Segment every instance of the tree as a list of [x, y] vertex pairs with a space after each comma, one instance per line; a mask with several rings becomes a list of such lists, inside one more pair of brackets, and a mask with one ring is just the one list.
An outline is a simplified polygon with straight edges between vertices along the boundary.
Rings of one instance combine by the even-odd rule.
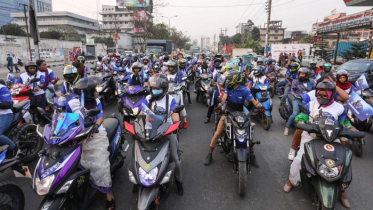
[[251, 38], [255, 41], [260, 41], [260, 29], [257, 27], [253, 27], [252, 31], [251, 32]]
[[57, 25], [59, 26], [55, 26], [48, 29], [47, 31], [50, 32], [54, 31], [59, 33], [61, 34], [60, 39], [60, 40], [77, 41], [81, 41], [80, 35], [78, 33], [72, 26], [64, 25]]
[[93, 38], [95, 43], [103, 43], [101, 44], [106, 45], [107, 48], [105, 49], [104, 47], [105, 52], [106, 50], [108, 54], [108, 48], [111, 47], [115, 47], [115, 43], [113, 41], [112, 37], [108, 36], [110, 37], [91, 37]]
[[54, 39], [60, 40], [60, 39], [62, 35], [59, 31], [43, 31], [45, 32], [40, 32], [40, 36], [41, 38]]
[[8, 23], [4, 25], [3, 25], [0, 30], [0, 34], [10, 35], [19, 36], [27, 36], [27, 34], [18, 24], [12, 23]]
[[301, 43], [312, 43], [312, 35], [308, 34], [306, 35], [302, 38]]
[[342, 52], [341, 53], [343, 58], [348, 61], [349, 60], [353, 59], [362, 58], [366, 57], [366, 48], [365, 48], [363, 43], [353, 43], [350, 48]]
[[261, 54], [262, 50], [262, 48], [260, 42], [258, 41], [247, 39], [249, 40], [244, 40], [244, 42], [242, 46], [244, 48], [248, 48], [252, 49], [255, 53], [260, 54]]
[[229, 42], [230, 44], [234, 44], [238, 46], [241, 44], [242, 35], [238, 33], [237, 34], [233, 35], [235, 36], [229, 37]]
[[164, 23], [159, 23], [155, 25], [151, 28], [151, 33], [150, 35], [152, 39], [168, 39], [170, 36], [168, 29], [168, 26]]

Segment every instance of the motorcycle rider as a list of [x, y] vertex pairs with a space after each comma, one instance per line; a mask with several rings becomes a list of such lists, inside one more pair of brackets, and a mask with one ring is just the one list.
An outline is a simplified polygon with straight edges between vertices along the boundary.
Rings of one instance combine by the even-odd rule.
[[347, 71], [343, 70], [338, 70], [337, 75], [337, 77], [336, 86], [339, 87], [345, 91], [350, 95], [352, 91], [358, 91], [357, 89], [352, 83], [348, 82], [348, 75]]
[[13, 102], [11, 98], [11, 95], [8, 89], [5, 85], [5, 83], [1, 78], [0, 83], [0, 146], [8, 145], [9, 146], [7, 151], [6, 158], [13, 158], [17, 153], [18, 149], [12, 140], [11, 140], [6, 136], [2, 134], [10, 127], [10, 126], [13, 120], [13, 112], [11, 108], [13, 107]]
[[[317, 119], [318, 114], [320, 109], [325, 113], [331, 115], [334, 119], [339, 121], [341, 125], [349, 128], [351, 125], [349, 121], [345, 121], [346, 115], [346, 111], [341, 103], [333, 101], [336, 93], [336, 86], [332, 82], [324, 81], [319, 83], [316, 87], [316, 94], [317, 100], [310, 101], [307, 105], [310, 116], [302, 113], [297, 116], [295, 120], [296, 123], [301, 122], [309, 122], [310, 118]], [[300, 178], [301, 160], [304, 153], [304, 144], [309, 141], [311, 141], [314, 137], [307, 132], [303, 130], [301, 141], [300, 149], [297, 154], [290, 168], [290, 173], [288, 182], [284, 185], [283, 189], [286, 193], [290, 192], [292, 186], [296, 186], [300, 183], [301, 179]], [[350, 208], [350, 205], [348, 201], [345, 193], [345, 189], [342, 189], [341, 197], [340, 197], [342, 205], [346, 207], [346, 208]]]
[[[106, 56], [102, 59], [102, 63], [98, 66], [97, 70], [101, 72], [104, 72], [113, 74], [114, 72], [114, 67], [110, 62], [110, 58], [107, 56]], [[112, 90], [116, 92], [116, 87], [113, 76], [111, 77], [109, 81], [109, 86], [110, 86]], [[115, 97], [117, 98], [118, 97], [115, 93]]]
[[[179, 70], [185, 72], [186, 75], [188, 75], [188, 69], [186, 65], [187, 61], [183, 58], [180, 58], [178, 61], [179, 66]], [[188, 99], [188, 103], [191, 104], [190, 91], [190, 82], [189, 77], [186, 82], [187, 82], [186, 92]]]
[[333, 73], [331, 72], [332, 64], [330, 63], [325, 63], [323, 66], [323, 70], [319, 71], [318, 75], [319, 74], [321, 76], [327, 76], [332, 78], [334, 82], [337, 80]]
[[[204, 60], [200, 60], [197, 62], [200, 66], [197, 68], [196, 73], [196, 78], [200, 78], [200, 75], [203, 74], [207, 74], [211, 73], [211, 72], [208, 66], [208, 62]], [[195, 94], [197, 90], [197, 87], [198, 83], [196, 81], [195, 85], [194, 92]]]
[[84, 68], [84, 77], [87, 77], [87, 75], [90, 75], [89, 69], [86, 65], [85, 67], [85, 57], [83, 56], [78, 56], [77, 60], [81, 63], [82, 66], [83, 64]]
[[[177, 62], [174, 60], [170, 60], [167, 64], [168, 70], [167, 77], [170, 83], [182, 83], [185, 81], [181, 80], [188, 75], [184, 74], [186, 73], [179, 70], [178, 69]], [[180, 113], [180, 114], [183, 118], [184, 123], [183, 124], [183, 128], [186, 129], [188, 128], [187, 121], [187, 115], [185, 107]], [[184, 105], [183, 98], [183, 93], [182, 91], [178, 91], [178, 93], [180, 96], [180, 105]]]
[[126, 85], [127, 87], [131, 85], [132, 86], [138, 85], [143, 86], [143, 85], [146, 86], [148, 85], [148, 78], [144, 71], [142, 71], [143, 67], [143, 65], [139, 62], [134, 62], [132, 66], [132, 72], [134, 72], [130, 76], [128, 80]]
[[[80, 164], [86, 169], [92, 170], [90, 174], [91, 182], [95, 185], [95, 189], [106, 194], [107, 203], [106, 204], [107, 209], [111, 210], [115, 209], [115, 202], [112, 187], [112, 183], [109, 158], [110, 154], [108, 150], [109, 142], [106, 131], [102, 124], [104, 120], [101, 101], [97, 97], [98, 95], [96, 91], [97, 81], [90, 77], [80, 79], [73, 87], [74, 93], [77, 95], [81, 96], [82, 92], [84, 93], [84, 108], [88, 110], [93, 109], [98, 109], [102, 111], [91, 120], [96, 122], [88, 138], [82, 144], [82, 154]], [[81, 108], [81, 97], [76, 97], [68, 102], [66, 109], [66, 113], [80, 113]]]
[[[281, 104], [283, 104], [284, 103], [287, 96], [291, 89], [291, 84], [293, 80], [298, 78], [298, 74], [299, 64], [298, 64], [294, 62], [289, 65], [290, 67], [287, 71], [285, 76], [285, 80], [284, 80], [280, 82], [276, 85], [277, 92], [280, 93], [281, 100]], [[285, 84], [285, 90], [283, 94], [282, 93], [281, 87], [284, 86]]]
[[316, 65], [316, 61], [311, 61], [310, 63], [310, 67], [309, 68], [311, 71], [311, 77], [313, 77], [313, 75], [316, 75], [317, 66]]
[[[263, 66], [257, 66], [253, 68], [252, 73], [253, 75], [252, 80], [249, 81], [247, 86], [250, 90], [251, 87], [255, 87], [255, 85], [260, 84], [269, 84], [269, 83], [266, 76], [265, 75], [265, 70]], [[255, 98], [255, 94], [253, 94], [254, 96]]]
[[152, 75], [154, 74], [153, 68], [152, 64], [147, 56], [145, 56], [144, 58], [143, 56], [142, 62], [143, 66], [142, 70], [146, 75], [148, 78]]
[[[227, 110], [231, 111], [243, 111], [243, 107], [246, 101], [253, 103], [253, 105], [257, 107], [261, 107], [261, 103], [256, 101], [249, 90], [244, 87], [239, 85], [242, 81], [241, 72], [234, 70], [230, 71], [226, 77], [226, 88], [223, 97], [219, 106], [222, 106], [227, 100], [227, 104], [226, 106]], [[205, 165], [209, 165], [212, 161], [212, 153], [216, 146], [217, 141], [223, 133], [225, 129], [224, 124], [225, 116], [221, 116], [214, 135], [211, 140], [209, 152], [204, 162]]]
[[298, 79], [294, 79], [292, 82], [291, 91], [291, 95], [295, 96], [294, 97], [292, 102], [293, 106], [293, 112], [287, 121], [285, 126], [284, 133], [285, 136], [289, 135], [289, 129], [292, 125], [295, 118], [300, 112], [299, 106], [302, 102], [302, 95], [305, 94], [315, 88], [316, 84], [316, 83], [311, 77], [310, 79], [311, 71], [307, 68], [303, 67], [298, 70], [299, 75]]
[[78, 81], [80, 77], [78, 73], [78, 71], [76, 67], [71, 65], [66, 65], [63, 71], [63, 76], [65, 79], [65, 81], [62, 86], [61, 90], [60, 95], [63, 96], [67, 94], [74, 94], [73, 89], [73, 85]]
[[257, 57], [256, 66], [264, 66], [263, 63], [263, 58], [259, 57], [258, 59]]
[[48, 86], [51, 86], [54, 90], [54, 84], [56, 84], [59, 80], [59, 78], [54, 76], [54, 71], [48, 68], [45, 60], [37, 60], [36, 62], [38, 70], [39, 73], [43, 75], [44, 74], [45, 81], [43, 89], [44, 91], [47, 90]]
[[[144, 102], [148, 107], [151, 111], [156, 112], [156, 110], [161, 110], [169, 113], [161, 113], [164, 114], [169, 114], [171, 113], [171, 117], [166, 121], [175, 123], [180, 121], [178, 113], [173, 113], [172, 111], [177, 104], [175, 100], [172, 96], [168, 94], [168, 86], [169, 82], [166, 75], [157, 73], [153, 76], [149, 78], [149, 83], [150, 95], [147, 96]], [[170, 152], [172, 160], [175, 164], [176, 169], [175, 172], [175, 179], [177, 187], [178, 195], [183, 197], [184, 191], [182, 177], [181, 167], [179, 159], [178, 150], [178, 141], [175, 133], [165, 136], [166, 140], [170, 140]]]

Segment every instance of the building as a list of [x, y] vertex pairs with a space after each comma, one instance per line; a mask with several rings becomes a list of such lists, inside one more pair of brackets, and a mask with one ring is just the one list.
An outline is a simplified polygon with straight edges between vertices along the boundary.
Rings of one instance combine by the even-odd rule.
[[[16, 21], [17, 20], [9, 15], [12, 13], [19, 13], [24, 12], [24, 6], [22, 5], [27, 5], [29, 4], [29, 0], [22, 0], [12, 1], [0, 0], [1, 17], [0, 22], [0, 27], [8, 23]], [[35, 3], [34, 8], [37, 12], [52, 12], [53, 10], [52, 4], [52, 0], [35, 0], [34, 3]], [[26, 7], [26, 11], [28, 11], [28, 7]]]
[[102, 5], [102, 11], [100, 14], [102, 17], [102, 30], [111, 33], [120, 33], [118, 32], [127, 33], [133, 33], [134, 31], [133, 18], [133, 11], [129, 8], [121, 8], [117, 6], [106, 5]]
[[[282, 44], [284, 40], [285, 30], [286, 29], [282, 27], [282, 21], [281, 21], [273, 20], [275, 21], [270, 21], [269, 31], [268, 38], [268, 46], [272, 45], [273, 44]], [[265, 43], [267, 30], [267, 26], [268, 25], [264, 24], [264, 28], [260, 27], [260, 43], [262, 47], [265, 47]]]
[[[52, 27], [61, 25], [65, 25], [72, 26], [78, 33], [81, 37], [82, 41], [86, 41], [86, 33], [94, 33], [99, 31], [99, 26], [98, 21], [93, 19], [89, 18], [66, 11], [56, 11], [58, 12], [37, 13], [37, 19], [39, 28], [39, 32], [46, 31]], [[23, 13], [11, 13], [10, 16], [16, 19], [15, 23], [22, 27], [26, 32], [26, 21]]]
[[211, 46], [211, 42], [210, 37], [203, 37], [202, 35], [201, 42], [201, 51], [209, 51]]

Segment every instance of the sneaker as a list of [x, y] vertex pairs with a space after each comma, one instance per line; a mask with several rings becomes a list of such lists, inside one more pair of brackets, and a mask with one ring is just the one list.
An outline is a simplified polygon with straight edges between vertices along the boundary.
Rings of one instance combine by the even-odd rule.
[[289, 135], [289, 128], [285, 127], [284, 131], [284, 135], [287, 136]]
[[183, 128], [186, 129], [188, 128], [187, 122], [184, 122]]
[[206, 124], [210, 122], [210, 119], [208, 118], [207, 117], [204, 123]]
[[213, 160], [212, 157], [212, 153], [208, 153], [208, 154], [204, 162], [204, 163], [206, 166], [211, 164], [212, 160]]
[[283, 188], [283, 189], [285, 193], [289, 193], [292, 187], [290, 184], [290, 186], [286, 183]]
[[183, 196], [184, 193], [183, 184], [181, 181], [175, 180], [175, 182], [177, 186], [177, 192], [179, 196]]
[[280, 100], [283, 96], [284, 95], [279, 95]]
[[293, 161], [295, 157], [295, 153], [296, 151], [295, 150], [291, 148], [289, 154], [288, 155], [288, 159], [291, 161]]

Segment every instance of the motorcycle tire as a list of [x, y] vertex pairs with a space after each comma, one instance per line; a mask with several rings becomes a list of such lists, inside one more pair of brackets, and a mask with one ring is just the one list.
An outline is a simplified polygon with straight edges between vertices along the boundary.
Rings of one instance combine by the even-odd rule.
[[285, 109], [287, 109], [283, 106], [285, 105], [281, 105], [279, 108], [279, 112], [281, 117], [285, 120], [287, 121], [288, 118], [287, 117], [285, 111], [286, 113]]
[[272, 88], [271, 88], [270, 92], [269, 90], [270, 96], [272, 99], [276, 93], [274, 92], [276, 92], [274, 87]]
[[331, 210], [334, 208], [328, 208], [324, 207], [321, 200], [316, 197], [315, 203], [316, 205], [316, 210]]
[[[25, 163], [31, 162], [31, 161], [35, 160], [38, 156], [39, 151], [41, 151], [43, 147], [43, 143], [44, 143], [43, 139], [37, 135], [36, 130], [36, 125], [34, 124], [24, 123], [26, 124], [22, 124], [18, 129], [21, 131], [16, 133], [15, 138], [18, 142], [18, 146], [21, 151], [24, 155], [20, 156], [20, 160]], [[23, 148], [22, 147], [23, 142], [21, 141], [32, 141], [32, 146]]]
[[352, 144], [354, 152], [357, 157], [362, 157], [363, 153], [363, 147], [362, 140], [355, 140], [357, 141], [352, 141]]
[[269, 130], [271, 126], [271, 117], [267, 116], [264, 114], [262, 116], [262, 123], [263, 127], [265, 130]]
[[[0, 202], [0, 210], [23, 210], [25, 205], [25, 199], [24, 194], [21, 188], [14, 184], [8, 181], [2, 181], [4, 182], [0, 182], [0, 197], [2, 198]], [[9, 197], [10, 201], [8, 203], [4, 203], [2, 202], [9, 200], [7, 199], [2, 199], [5, 197]]]
[[247, 166], [246, 162], [240, 162], [239, 160], [238, 165], [238, 180], [239, 184], [238, 193], [240, 197], [246, 196], [245, 195], [246, 188], [247, 182], [247, 172], [246, 168]]

